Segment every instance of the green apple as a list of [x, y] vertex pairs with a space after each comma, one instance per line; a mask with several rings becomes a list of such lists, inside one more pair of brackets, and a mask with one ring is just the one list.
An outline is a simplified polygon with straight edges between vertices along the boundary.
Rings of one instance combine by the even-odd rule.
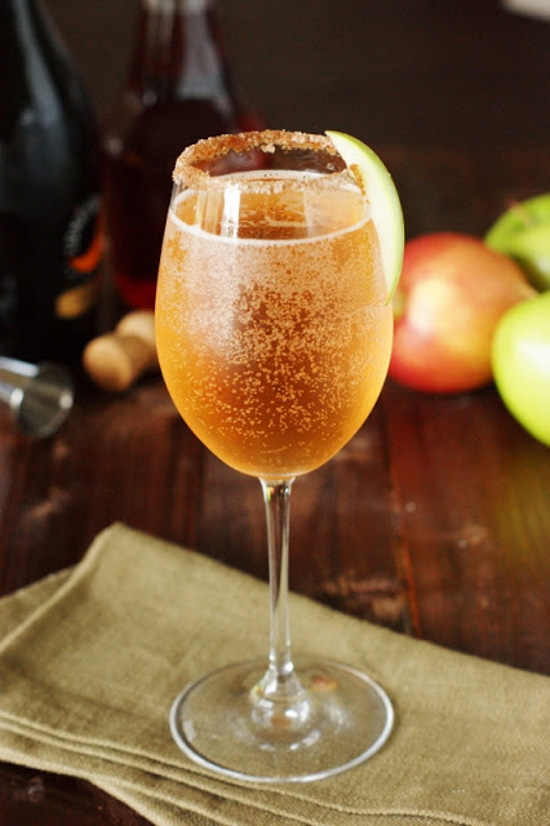
[[356, 138], [342, 132], [328, 131], [326, 133], [363, 190], [370, 204], [372, 222], [376, 229], [380, 246], [381, 259], [388, 290], [388, 302], [393, 295], [397, 285], [402, 267], [404, 244], [404, 226], [402, 210], [398, 194], [391, 175], [378, 155], [368, 146]]
[[524, 271], [534, 286], [540, 290], [550, 289], [550, 194], [544, 194], [517, 203], [509, 208], [494, 224], [485, 237], [485, 243], [491, 248], [514, 258]]
[[516, 305], [502, 316], [495, 330], [492, 345], [492, 365], [495, 384], [505, 404], [511, 413], [525, 429], [544, 444], [550, 446], [550, 290]]

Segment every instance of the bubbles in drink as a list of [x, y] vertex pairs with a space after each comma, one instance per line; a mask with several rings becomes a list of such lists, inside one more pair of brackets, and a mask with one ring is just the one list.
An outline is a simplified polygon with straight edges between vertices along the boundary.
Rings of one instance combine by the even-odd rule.
[[304, 473], [328, 461], [349, 439], [369, 414], [385, 377], [391, 346], [392, 316], [386, 297], [376, 235], [361, 198], [354, 189], [326, 188], [311, 195], [307, 187], [296, 187], [297, 174], [286, 173], [275, 178], [272, 172], [258, 192], [236, 187], [228, 196], [217, 190], [184, 196], [169, 217], [159, 279], [157, 306], [157, 342], [165, 380], [179, 411], [201, 440], [227, 464], [252, 475], [280, 477]]

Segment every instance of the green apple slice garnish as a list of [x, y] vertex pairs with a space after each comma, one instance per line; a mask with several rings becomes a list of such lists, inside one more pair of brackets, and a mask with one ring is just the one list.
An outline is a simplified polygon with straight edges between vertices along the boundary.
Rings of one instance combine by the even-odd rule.
[[344, 133], [333, 131], [325, 131], [365, 194], [370, 204], [371, 215], [379, 240], [382, 264], [388, 291], [388, 301], [393, 296], [401, 273], [404, 247], [404, 226], [402, 209], [399, 197], [391, 175], [377, 154], [368, 146], [356, 138]]

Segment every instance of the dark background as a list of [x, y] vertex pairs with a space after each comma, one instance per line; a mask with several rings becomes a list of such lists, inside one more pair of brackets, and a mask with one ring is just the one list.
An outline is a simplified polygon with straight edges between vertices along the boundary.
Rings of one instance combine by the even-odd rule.
[[[221, 0], [227, 46], [236, 79], [263, 114], [268, 126], [323, 132], [327, 127], [347, 131], [374, 145], [489, 147], [493, 145], [550, 144], [550, 22], [507, 12], [497, 0], [272, 0]], [[132, 42], [139, 0], [45, 0], [80, 69], [99, 115], [123, 81]]]

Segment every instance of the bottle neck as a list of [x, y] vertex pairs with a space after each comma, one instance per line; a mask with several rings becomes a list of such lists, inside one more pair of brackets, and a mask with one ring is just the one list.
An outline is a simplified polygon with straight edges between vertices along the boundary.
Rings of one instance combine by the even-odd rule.
[[62, 76], [67, 57], [56, 30], [40, 0], [7, 0], [0, 4], [0, 48], [5, 64], [10, 70], [3, 79], [2, 96], [0, 103], [0, 131], [2, 139], [7, 139], [21, 119], [29, 126], [31, 117], [23, 112], [32, 107], [33, 121], [53, 119], [59, 108], [59, 80]]
[[35, 5], [35, 0], [10, 0], [4, 0], [0, 5], [0, 22], [2, 26], [2, 31], [9, 30], [13, 33], [17, 30], [17, 21], [20, 14], [28, 15], [29, 9], [33, 9]]
[[152, 103], [173, 98], [187, 98], [202, 99], [223, 96], [227, 77], [221, 30], [214, 0], [142, 0], [135, 47], [128, 81], [128, 85], [147, 102]]

